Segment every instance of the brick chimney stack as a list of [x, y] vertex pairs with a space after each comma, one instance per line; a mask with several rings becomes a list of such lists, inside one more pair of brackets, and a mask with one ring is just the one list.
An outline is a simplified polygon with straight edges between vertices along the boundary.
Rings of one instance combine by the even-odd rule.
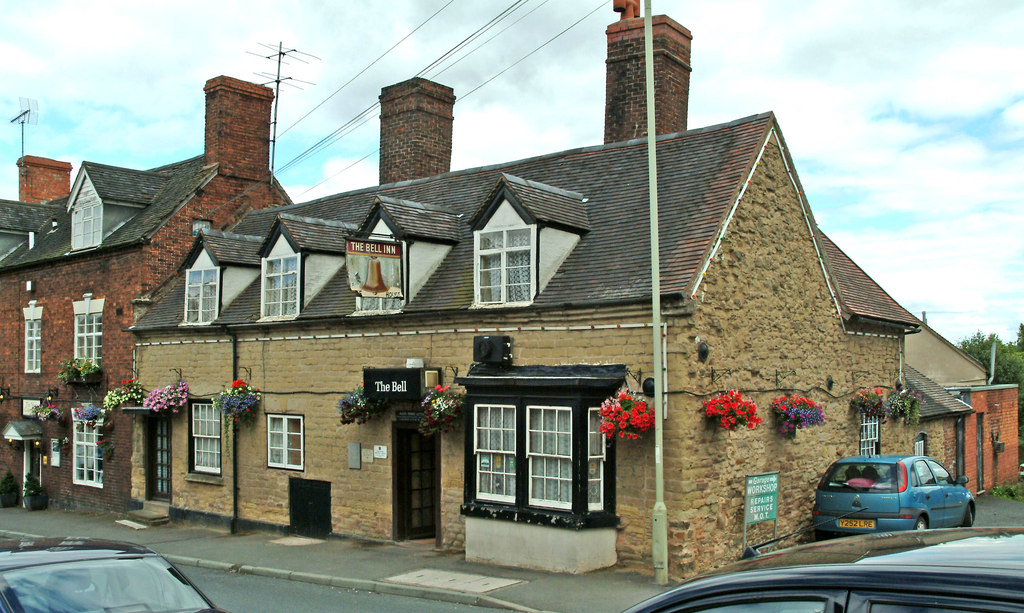
[[380, 138], [381, 148], [379, 170], [379, 184], [385, 184], [442, 174], [451, 170], [454, 91], [449, 87], [417, 77], [406, 81], [383, 88], [380, 96], [381, 112]]
[[19, 169], [19, 200], [23, 202], [40, 203], [68, 195], [70, 191], [70, 178], [72, 167], [70, 163], [34, 156], [24, 156], [17, 161]]
[[225, 76], [221, 76], [208, 80], [204, 89], [206, 96], [206, 118], [204, 163], [209, 164], [219, 163], [219, 174], [249, 180], [266, 180], [269, 176], [269, 164], [271, 109], [274, 95], [270, 88]]
[[[604, 143], [618, 142], [646, 136], [645, 60], [644, 55], [644, 30], [642, 17], [621, 20], [607, 27], [606, 104]], [[655, 89], [655, 125], [657, 134], [667, 134], [686, 130], [690, 66], [691, 32], [667, 16], [659, 15], [652, 18]]]

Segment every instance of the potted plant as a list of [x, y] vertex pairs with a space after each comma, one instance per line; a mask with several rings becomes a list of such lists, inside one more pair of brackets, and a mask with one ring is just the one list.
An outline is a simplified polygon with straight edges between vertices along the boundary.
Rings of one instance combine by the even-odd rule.
[[63, 413], [59, 407], [53, 402], [45, 401], [44, 402], [31, 408], [31, 410], [35, 418], [41, 421], [48, 421], [61, 422], [63, 418]]
[[114, 453], [114, 444], [110, 441], [100, 437], [96, 442], [96, 446], [101, 450], [101, 458], [106, 461], [112, 460]]
[[104, 398], [103, 405], [106, 410], [111, 411], [124, 404], [131, 403], [134, 405], [139, 405], [145, 400], [146, 394], [141, 385], [134, 379], [122, 379], [120, 386], [109, 391]]
[[878, 387], [873, 388], [863, 388], [854, 394], [850, 401], [850, 408], [859, 412], [862, 416], [877, 417], [881, 423], [885, 423], [888, 415], [888, 409], [885, 400], [884, 389]]
[[371, 399], [366, 396], [363, 386], [359, 385], [356, 389], [346, 394], [337, 404], [337, 408], [342, 424], [362, 424], [386, 411], [387, 404], [385, 400], [379, 399]]
[[637, 394], [626, 390], [610, 397], [603, 402], [600, 408], [601, 423], [599, 429], [606, 438], [612, 439], [618, 434], [619, 438], [636, 440], [654, 425], [654, 417], [653, 408], [648, 405], [646, 401]]
[[895, 392], [890, 394], [887, 400], [889, 409], [889, 414], [894, 418], [901, 418], [906, 424], [915, 425], [919, 423], [920, 417], [920, 408], [923, 400], [923, 396], [917, 392], [904, 387]]
[[423, 412], [418, 428], [419, 432], [428, 437], [438, 433], [450, 432], [454, 427], [454, 423], [461, 415], [464, 399], [464, 395], [454, 391], [447, 385], [438, 385], [426, 395], [421, 405]]
[[96, 426], [98, 422], [103, 422], [107, 415], [107, 410], [92, 404], [88, 404], [81, 407], [77, 407], [73, 409], [74, 417], [77, 427], [81, 430], [83, 426], [91, 428]]
[[242, 379], [233, 381], [231, 388], [213, 397], [213, 405], [223, 413], [225, 422], [229, 425], [240, 422], [251, 426], [255, 420], [261, 395], [259, 389], [251, 386]]
[[825, 421], [822, 407], [806, 397], [793, 395], [774, 399], [772, 403], [772, 407], [778, 426], [777, 430], [785, 437], [790, 438], [795, 436], [797, 430], [805, 427], [819, 425]]
[[757, 409], [756, 404], [752, 401], [743, 397], [739, 390], [730, 390], [704, 401], [704, 410], [706, 417], [723, 429], [734, 431], [737, 427], [744, 426], [749, 429], [754, 429], [763, 422], [762, 418], [756, 414]]
[[48, 497], [39, 481], [38, 477], [32, 474], [28, 474], [25, 478], [24, 487], [24, 501], [25, 505], [28, 510], [42, 510], [47, 508], [48, 504]]
[[17, 484], [13, 475], [10, 470], [7, 470], [5, 475], [0, 480], [0, 507], [12, 507], [16, 505], [19, 497]]
[[143, 401], [143, 406], [158, 415], [171, 415], [176, 414], [184, 409], [188, 401], [189, 389], [187, 382], [183, 381], [179, 381], [170, 385], [153, 389]]
[[85, 358], [73, 358], [61, 362], [58, 369], [57, 378], [66, 384], [89, 384], [99, 382], [102, 378], [102, 369], [97, 363]]

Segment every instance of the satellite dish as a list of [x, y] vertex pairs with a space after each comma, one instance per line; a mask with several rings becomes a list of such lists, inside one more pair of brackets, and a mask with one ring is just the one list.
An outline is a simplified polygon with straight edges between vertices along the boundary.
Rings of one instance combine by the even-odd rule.
[[36, 125], [38, 121], [38, 105], [35, 99], [20, 97], [20, 113], [10, 120], [10, 123], [19, 123], [21, 126], [21, 139], [22, 143], [21, 152], [21, 158], [24, 158], [24, 136], [25, 132], [24, 128], [25, 124]]

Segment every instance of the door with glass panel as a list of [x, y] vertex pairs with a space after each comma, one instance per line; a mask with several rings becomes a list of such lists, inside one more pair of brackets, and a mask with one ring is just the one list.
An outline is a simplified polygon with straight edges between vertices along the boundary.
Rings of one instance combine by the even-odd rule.
[[171, 466], [171, 429], [170, 420], [165, 418], [149, 418], [147, 428], [147, 464], [146, 468], [147, 480], [147, 499], [166, 502], [170, 500], [171, 488], [170, 484]]

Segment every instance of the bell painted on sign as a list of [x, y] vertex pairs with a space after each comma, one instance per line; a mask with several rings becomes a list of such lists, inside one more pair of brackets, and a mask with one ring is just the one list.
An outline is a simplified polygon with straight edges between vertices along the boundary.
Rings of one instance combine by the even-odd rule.
[[370, 257], [368, 264], [367, 282], [362, 286], [362, 290], [369, 292], [385, 292], [388, 288], [383, 280], [380, 260], [375, 257]]

